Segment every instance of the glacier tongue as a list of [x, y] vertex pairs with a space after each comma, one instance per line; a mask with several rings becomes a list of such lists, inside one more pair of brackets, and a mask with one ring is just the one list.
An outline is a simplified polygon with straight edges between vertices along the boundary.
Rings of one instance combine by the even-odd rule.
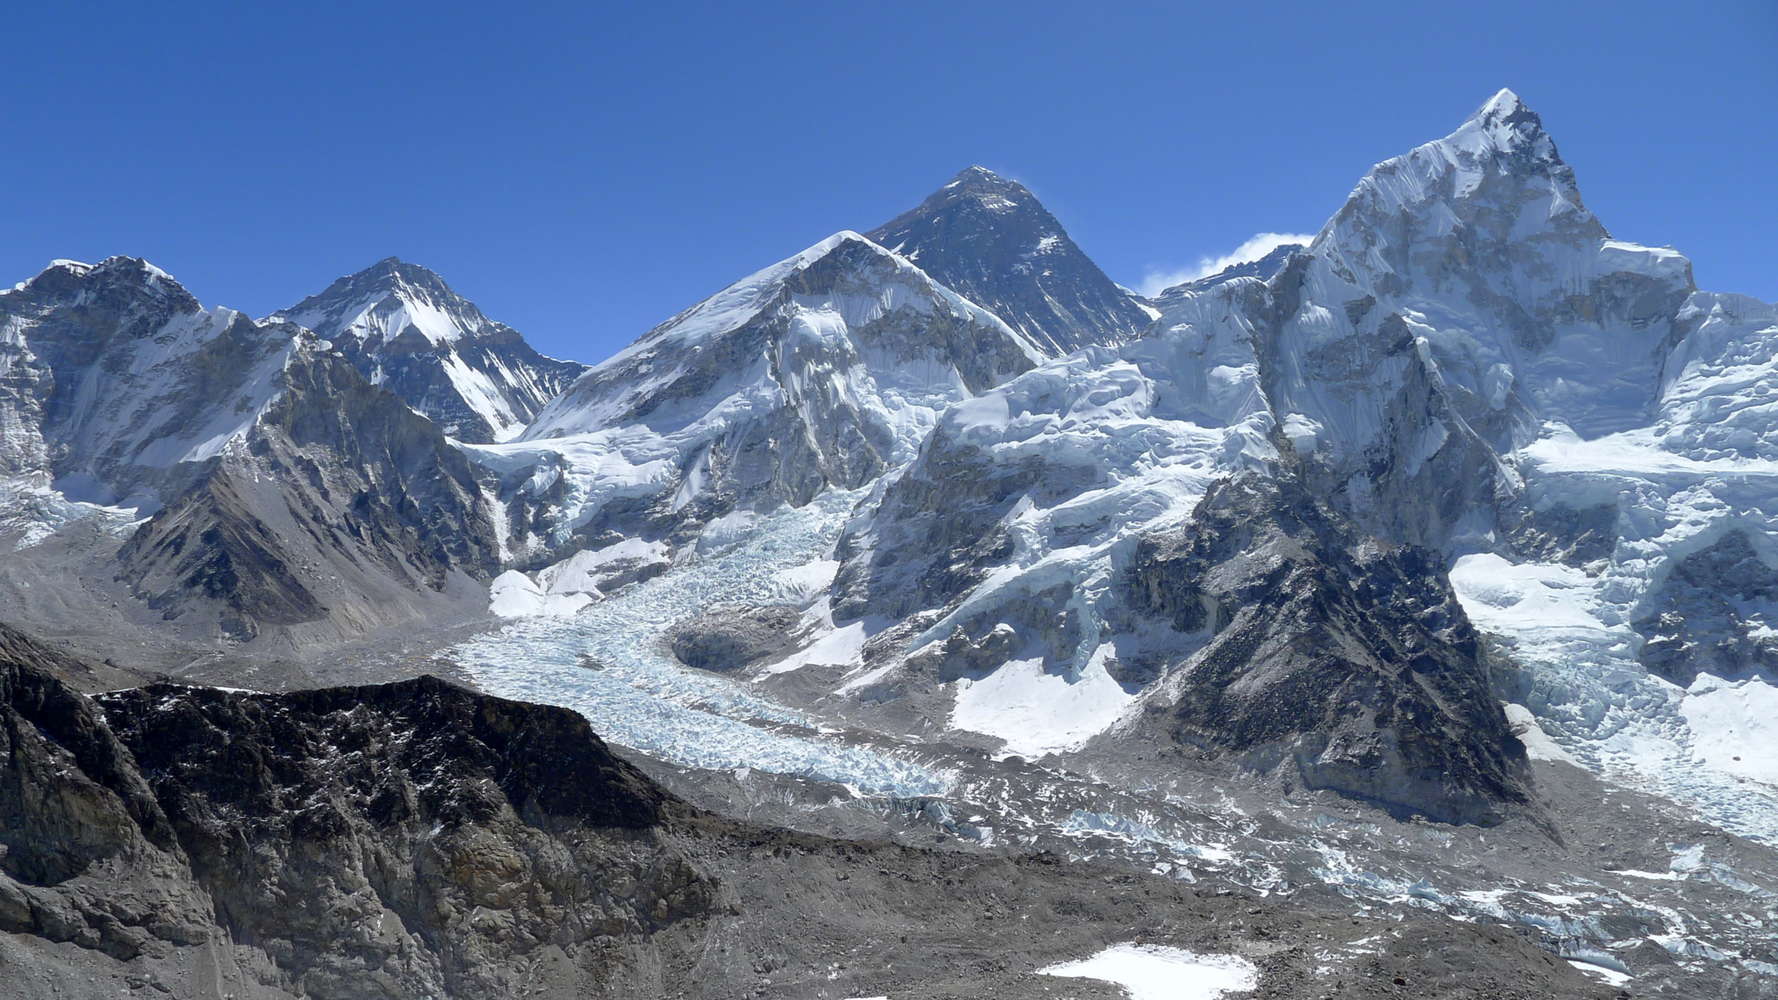
[[920, 763], [913, 752], [895, 747], [878, 749], [834, 738], [807, 716], [752, 693], [732, 681], [679, 665], [666, 650], [664, 635], [672, 624], [720, 602], [768, 602], [780, 596], [783, 575], [826, 554], [856, 493], [832, 491], [800, 509], [786, 509], [761, 520], [747, 543], [700, 555], [662, 576], [636, 584], [569, 617], [531, 616], [455, 647], [450, 654], [465, 666], [481, 689], [505, 697], [566, 706], [581, 712], [604, 738], [681, 766], [715, 769], [749, 768], [840, 783], [867, 795], [917, 796], [941, 794], [950, 786], [947, 774]]

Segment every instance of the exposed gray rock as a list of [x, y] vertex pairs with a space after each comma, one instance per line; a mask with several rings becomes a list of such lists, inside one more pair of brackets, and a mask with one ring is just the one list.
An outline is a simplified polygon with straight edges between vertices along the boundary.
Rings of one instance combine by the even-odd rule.
[[8, 964], [4, 996], [110, 997], [125, 993], [256, 1000], [519, 996], [617, 998], [779, 996], [797, 1000], [890, 994], [924, 1000], [979, 994], [1033, 1000], [1065, 983], [1081, 997], [1115, 997], [1110, 985], [1040, 976], [1035, 970], [1131, 939], [1249, 958], [1261, 973], [1257, 998], [1305, 1000], [1302, 984], [1337, 969], [1337, 997], [1361, 1000], [1390, 996], [1408, 976], [1426, 998], [1473, 998], [1479, 986], [1502, 1000], [1608, 996], [1521, 935], [1414, 912], [1353, 918], [1344, 905], [1257, 897], [1050, 855], [996, 856], [827, 839], [722, 820], [687, 806], [612, 754], [573, 712], [488, 698], [428, 678], [388, 685], [268, 695], [160, 685], [87, 699], [36, 669], [28, 639], [0, 655], [0, 959]]
[[1529, 801], [1527, 760], [1492, 693], [1478, 638], [1443, 578], [1436, 553], [1361, 537], [1289, 476], [1240, 476], [1213, 486], [1182, 533], [1145, 540], [1130, 569], [1131, 606], [1165, 618], [1181, 634], [1208, 633], [1211, 641], [1178, 666], [1149, 704], [1173, 738], [1190, 745], [1235, 752], [1261, 771], [1284, 765], [1309, 788], [1326, 788], [1377, 804], [1397, 815], [1420, 815], [1445, 822], [1494, 822]]
[[1778, 605], [1778, 562], [1770, 538], [1762, 536], [1758, 547], [1747, 530], [1727, 531], [1710, 544], [1678, 560], [1645, 602], [1646, 612], [1633, 623], [1644, 639], [1638, 659], [1652, 672], [1687, 687], [1702, 673], [1731, 680], [1754, 675], [1778, 679], [1778, 636], [1758, 617], [1763, 610]]
[[730, 605], [714, 607], [696, 618], [680, 623], [673, 628], [669, 641], [674, 656], [681, 662], [694, 668], [722, 672], [734, 671], [774, 655], [788, 652], [794, 647], [795, 631], [801, 617], [801, 608], [788, 605], [758, 606]]
[[498, 556], [491, 515], [468, 463], [430, 422], [361, 377], [340, 358], [304, 345], [279, 375], [280, 390], [239, 447], [208, 464], [199, 481], [138, 529], [119, 553], [122, 575], [136, 593], [168, 617], [221, 612], [221, 630], [233, 638], [251, 638], [266, 628], [326, 620], [344, 636], [418, 615], [428, 592], [442, 595], [455, 575], [486, 579], [497, 572]]

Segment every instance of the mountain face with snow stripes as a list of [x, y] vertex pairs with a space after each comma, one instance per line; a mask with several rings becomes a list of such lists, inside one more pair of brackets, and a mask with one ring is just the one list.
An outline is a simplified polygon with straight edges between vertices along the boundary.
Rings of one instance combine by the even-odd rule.
[[333, 344], [368, 380], [391, 391], [438, 424], [446, 434], [460, 441], [486, 443], [518, 436], [549, 400], [587, 369], [583, 364], [549, 358], [533, 350], [513, 328], [488, 319], [476, 306], [456, 293], [434, 271], [389, 257], [360, 272], [340, 278], [327, 288], [270, 318], [305, 326]]
[[1041, 362], [1043, 351], [991, 313], [939, 284], [907, 259], [847, 230], [736, 283], [652, 330], [612, 359], [594, 367], [547, 406], [517, 442], [468, 449], [471, 456], [508, 484], [502, 498], [514, 505], [511, 546], [532, 558], [633, 535], [682, 543], [710, 519], [787, 504], [800, 507], [825, 489], [855, 489], [908, 462], [941, 411]]
[[60, 525], [125, 520], [126, 529], [96, 538], [106, 561], [69, 574], [75, 595], [107, 594], [116, 583], [184, 636], [241, 641], [267, 632], [336, 640], [422, 617], [446, 595], [496, 571], [493, 525], [471, 467], [433, 423], [392, 394], [366, 381], [340, 351], [301, 326], [279, 320], [256, 323], [233, 309], [204, 307], [171, 276], [138, 258], [112, 258], [92, 266], [64, 260], [0, 297], [0, 429], [0, 465], [8, 506], [55, 513], [51, 522], [34, 526], [10, 512], [0, 525], [15, 550], [45, 541]]
[[[863, 701], [927, 696], [931, 677], [961, 677], [952, 723], [1028, 747], [1079, 750], [1095, 740], [1152, 739], [1156, 715], [1193, 720], [1176, 736], [1290, 764], [1303, 782], [1376, 800], [1378, 791], [1343, 782], [1326, 747], [1368, 743], [1383, 762], [1396, 750], [1488, 742], [1501, 729], [1473, 643], [1458, 642], [1370, 692], [1382, 702], [1441, 685], [1442, 738], [1407, 737], [1381, 712], [1367, 735], [1345, 730], [1358, 703], [1352, 687], [1321, 702], [1301, 698], [1355, 668], [1248, 659], [1266, 630], [1248, 631], [1238, 670], [1227, 661], [1241, 603], [1210, 592], [1262, 567], [1300, 566], [1304, 542], [1278, 542], [1276, 506], [1230, 515], [1224, 482], [1253, 474], [1301, 484], [1356, 547], [1404, 545], [1429, 575], [1448, 564], [1459, 605], [1497, 645], [1518, 651], [1514, 695], [1542, 722], [1618, 766], [1643, 768], [1689, 802], [1778, 817], [1778, 797], [1729, 791], [1755, 765], [1724, 751], [1706, 772], [1697, 771], [1688, 723], [1767, 690], [1773, 654], [1768, 597], [1778, 579], [1778, 485], [1769, 477], [1773, 435], [1763, 394], [1744, 390], [1772, 366], [1773, 306], [1697, 291], [1683, 255], [1614, 239], [1581, 200], [1575, 178], [1536, 114], [1505, 90], [1448, 136], [1374, 167], [1308, 247], [1285, 254], [1275, 272], [1177, 286], [1155, 301], [1162, 314], [1146, 338], [1058, 359], [946, 412], [912, 463], [857, 509], [841, 538], [831, 608], [838, 629], [865, 622], [876, 636]], [[1256, 709], [1285, 697], [1313, 721], [1260, 747], [1204, 727], [1199, 686], [1215, 665]], [[1038, 664], [1057, 682], [1045, 701], [1080, 705], [1037, 736], [1028, 715], [984, 710], [975, 692], [996, 682], [991, 660]], [[1193, 611], [1155, 620], [1174, 581], [1130, 575], [1140, 549], [1233, 532], [1248, 539], [1184, 575], [1205, 575], [1175, 602]], [[1438, 816], [1466, 797], [1511, 797], [1510, 764], [1471, 771], [1467, 791], [1423, 787], [1412, 807]], [[1662, 707], [1627, 726], [1600, 716], [1626, 696], [1609, 678], [1644, 677], [1648, 668], [1680, 679], [1685, 691], [1642, 680], [1635, 698]], [[1007, 680], [1002, 697], [1011, 705], [1036, 694]], [[1409, 774], [1436, 766], [1411, 754], [1396, 764]], [[1366, 615], [1401, 613], [1395, 597]], [[1229, 725], [1246, 710], [1225, 698]]]
[[866, 234], [874, 241], [914, 262], [934, 279], [989, 310], [1054, 358], [1091, 344], [1115, 344], [1140, 335], [1152, 318], [1134, 296], [1111, 281], [1079, 248], [1061, 225], [1025, 186], [978, 166], [967, 168], [916, 207]]

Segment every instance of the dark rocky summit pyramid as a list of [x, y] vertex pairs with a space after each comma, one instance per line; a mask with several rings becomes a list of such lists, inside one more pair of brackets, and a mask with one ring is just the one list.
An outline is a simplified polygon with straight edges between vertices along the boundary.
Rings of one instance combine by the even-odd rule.
[[1152, 318], [1132, 294], [1115, 284], [1082, 252], [1059, 223], [1025, 186], [978, 166], [970, 166], [916, 207], [866, 234], [874, 241], [912, 260], [936, 280], [992, 312], [1055, 357], [1090, 344], [1113, 344], [1133, 338], [1148, 326]]

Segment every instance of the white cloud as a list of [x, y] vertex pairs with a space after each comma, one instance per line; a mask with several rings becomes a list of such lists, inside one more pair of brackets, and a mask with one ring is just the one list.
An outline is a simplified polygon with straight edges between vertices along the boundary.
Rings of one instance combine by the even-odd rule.
[[1254, 235], [1229, 252], [1218, 256], [1201, 256], [1195, 265], [1170, 268], [1151, 267], [1136, 288], [1143, 296], [1153, 296], [1174, 285], [1215, 274], [1231, 265], [1259, 259], [1278, 247], [1287, 244], [1309, 244], [1313, 239], [1313, 234], [1262, 232]]

